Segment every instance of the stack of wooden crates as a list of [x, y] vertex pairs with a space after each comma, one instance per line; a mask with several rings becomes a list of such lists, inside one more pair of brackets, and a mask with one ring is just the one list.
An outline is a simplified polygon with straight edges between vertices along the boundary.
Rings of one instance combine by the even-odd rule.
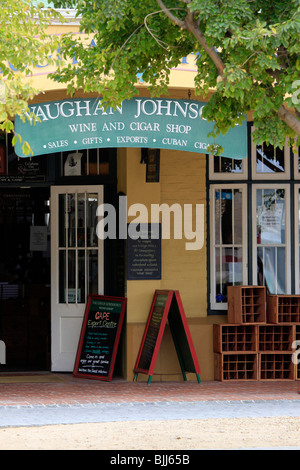
[[300, 365], [297, 365], [297, 355], [294, 341], [298, 340], [300, 345], [300, 295], [266, 295], [266, 290], [264, 286], [229, 286], [227, 290], [228, 304], [228, 324], [213, 324], [213, 341], [215, 365], [215, 379], [223, 381], [236, 380], [300, 380]]

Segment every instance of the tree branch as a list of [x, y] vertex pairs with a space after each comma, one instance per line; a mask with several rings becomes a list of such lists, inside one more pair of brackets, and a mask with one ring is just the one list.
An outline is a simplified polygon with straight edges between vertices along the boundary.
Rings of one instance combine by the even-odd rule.
[[[158, 4], [169, 19], [176, 25], [183, 29], [185, 29], [192, 33], [196, 39], [206, 52], [213, 62], [217, 68], [220, 76], [222, 76], [224, 71], [225, 66], [218, 53], [213, 47], [208, 46], [207, 42], [203, 33], [200, 29], [198, 25], [194, 20], [194, 17], [188, 8], [187, 15], [184, 21], [179, 19], [174, 15], [171, 12], [165, 5], [162, 0], [156, 0]], [[188, 1], [184, 3], [189, 3]]]
[[185, 29], [185, 21], [181, 20], [171, 13], [171, 12], [164, 4], [161, 0], [156, 0], [158, 4], [169, 19], [176, 25], [182, 28], [183, 29]]
[[200, 29], [198, 25], [194, 20], [194, 16], [188, 9], [188, 12], [185, 21], [186, 29], [191, 32], [206, 52], [213, 62], [218, 70], [219, 75], [222, 76], [224, 71], [225, 66], [217, 51], [212, 47], [208, 46], [207, 42], [203, 33]]
[[296, 134], [300, 135], [300, 120], [296, 117], [282, 105], [281, 105], [278, 112], [278, 115], [282, 121], [286, 123], [290, 128], [296, 132]]

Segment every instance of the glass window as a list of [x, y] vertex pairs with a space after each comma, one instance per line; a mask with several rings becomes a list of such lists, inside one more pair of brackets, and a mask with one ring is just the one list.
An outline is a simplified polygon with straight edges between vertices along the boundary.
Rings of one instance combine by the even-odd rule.
[[296, 294], [300, 294], [300, 186], [298, 185], [296, 186], [295, 187], [295, 292]]
[[299, 179], [300, 177], [300, 146], [299, 146], [293, 151], [294, 159], [294, 169], [295, 179]]
[[247, 158], [241, 160], [223, 157], [209, 155], [209, 169], [210, 179], [214, 179], [216, 180], [223, 179], [221, 180], [230, 179], [245, 179], [247, 175]]
[[98, 255], [99, 241], [96, 233], [97, 219], [96, 213], [98, 205], [98, 194], [95, 192], [76, 192], [72, 193], [65, 193], [59, 194], [59, 295], [60, 303], [84, 303], [87, 295], [98, 292]]
[[[240, 161], [221, 157], [208, 156], [210, 187], [210, 306], [212, 310], [223, 310], [227, 309], [226, 289], [229, 284], [248, 284], [248, 279], [252, 285], [266, 285], [268, 293], [281, 294], [300, 293], [300, 156], [299, 147], [294, 150], [294, 177], [299, 184], [295, 185], [293, 204], [290, 204], [290, 191], [291, 187], [290, 172], [291, 149], [287, 140], [283, 150], [267, 144], [256, 145], [251, 141], [251, 153], [248, 158]], [[247, 245], [251, 259], [251, 265], [247, 265]], [[295, 240], [295, 246], [291, 248], [291, 229]], [[247, 231], [247, 221], [249, 221], [249, 231]], [[246, 201], [247, 194], [250, 199]], [[292, 215], [291, 210], [296, 211]]]
[[253, 234], [254, 248], [253, 281], [255, 285], [265, 285], [267, 289], [267, 293], [276, 294], [284, 294], [289, 292], [290, 288], [290, 281], [289, 228], [289, 193], [287, 185], [279, 188], [265, 186], [253, 187], [253, 192], [254, 200], [253, 209], [255, 213], [253, 217]]
[[109, 154], [105, 148], [104, 150], [97, 148], [93, 149], [84, 149], [79, 151], [69, 152], [65, 152], [60, 154], [61, 158], [61, 174], [65, 176], [93, 176], [97, 175], [108, 176], [110, 172]]
[[246, 187], [228, 186], [223, 185], [221, 186], [213, 185], [211, 188], [211, 218], [213, 222], [211, 234], [211, 256], [213, 268], [211, 270], [211, 304], [212, 308], [227, 309], [227, 286], [246, 283], [247, 279], [246, 266], [247, 262], [246, 239], [247, 230], [246, 227], [247, 222], [246, 211]]
[[39, 155], [32, 158], [32, 157], [21, 158], [17, 156], [14, 150], [14, 146], [12, 144], [13, 133], [7, 134], [0, 131], [0, 183], [5, 183], [3, 184], [12, 183], [21, 184], [25, 182], [29, 184], [36, 183], [43, 183], [51, 180], [48, 167], [49, 163], [49, 155]]
[[258, 179], [278, 179], [289, 178], [290, 172], [290, 162], [289, 147], [286, 142], [286, 144], [283, 149], [269, 145], [265, 143], [261, 145], [255, 145], [252, 141], [252, 170], [253, 178]]
[[275, 148], [270, 145], [263, 144], [256, 146], [256, 172], [265, 174], [268, 173], [284, 173], [285, 167], [284, 150], [279, 148]]

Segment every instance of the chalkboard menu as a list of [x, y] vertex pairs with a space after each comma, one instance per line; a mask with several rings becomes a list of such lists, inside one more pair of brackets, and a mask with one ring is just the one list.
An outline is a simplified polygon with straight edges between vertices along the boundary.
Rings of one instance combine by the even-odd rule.
[[127, 280], [140, 280], [161, 279], [161, 235], [160, 224], [136, 224], [130, 223], [128, 229], [129, 235], [127, 241]]
[[86, 307], [76, 356], [73, 374], [76, 376], [110, 381], [112, 377], [116, 355], [124, 317], [126, 304], [126, 298], [90, 295]]
[[195, 372], [197, 379], [200, 384], [200, 369], [183, 307], [179, 291], [167, 290], [156, 290], [153, 299], [150, 311], [134, 369], [135, 377], [133, 378], [137, 379], [138, 373], [148, 374], [149, 378], [147, 383], [150, 383], [152, 378], [156, 361], [167, 320], [169, 321], [170, 329], [184, 380], [186, 380], [186, 372]]
[[149, 318], [149, 323], [147, 327], [147, 333], [145, 336], [142, 349], [140, 358], [139, 359], [138, 368], [142, 370], [149, 370], [154, 353], [154, 350], [157, 343], [159, 331], [162, 325], [163, 316], [167, 304], [168, 298], [168, 293], [158, 293], [155, 300], [153, 307], [151, 310], [151, 315]]

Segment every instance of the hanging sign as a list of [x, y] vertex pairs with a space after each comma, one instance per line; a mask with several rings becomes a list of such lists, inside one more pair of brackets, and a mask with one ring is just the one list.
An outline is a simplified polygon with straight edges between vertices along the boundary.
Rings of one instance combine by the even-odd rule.
[[183, 377], [186, 381], [186, 372], [194, 372], [200, 384], [200, 369], [186, 318], [179, 291], [167, 290], [156, 290], [154, 296], [144, 333], [141, 343], [134, 370], [136, 380], [139, 373], [148, 374], [148, 384], [150, 384], [154, 370], [157, 357], [165, 328], [167, 320], [168, 320], [172, 336], [176, 350]]
[[126, 298], [112, 297], [106, 296], [90, 295], [85, 310], [73, 374], [77, 376], [102, 380], [110, 381], [112, 377], [114, 366], [126, 305]]
[[[23, 121], [17, 115], [15, 121], [15, 130], [22, 138], [28, 142], [33, 152], [33, 156], [68, 151], [73, 151], [91, 148], [106, 148], [129, 147], [164, 149], [172, 149], [206, 154], [208, 145], [217, 143], [224, 148], [223, 156], [240, 159], [246, 158], [247, 152], [247, 123], [245, 118], [242, 125], [237, 125], [230, 129], [226, 135], [220, 135], [215, 139], [207, 135], [213, 130], [214, 122], [208, 122], [201, 116], [206, 103], [193, 100], [185, 100], [142, 98], [134, 98], [123, 101], [121, 105], [115, 109], [111, 108], [104, 109], [101, 98], [82, 98], [33, 104], [29, 106], [31, 112], [40, 120], [34, 124], [28, 120]], [[18, 156], [24, 157], [19, 141], [14, 148]]]

